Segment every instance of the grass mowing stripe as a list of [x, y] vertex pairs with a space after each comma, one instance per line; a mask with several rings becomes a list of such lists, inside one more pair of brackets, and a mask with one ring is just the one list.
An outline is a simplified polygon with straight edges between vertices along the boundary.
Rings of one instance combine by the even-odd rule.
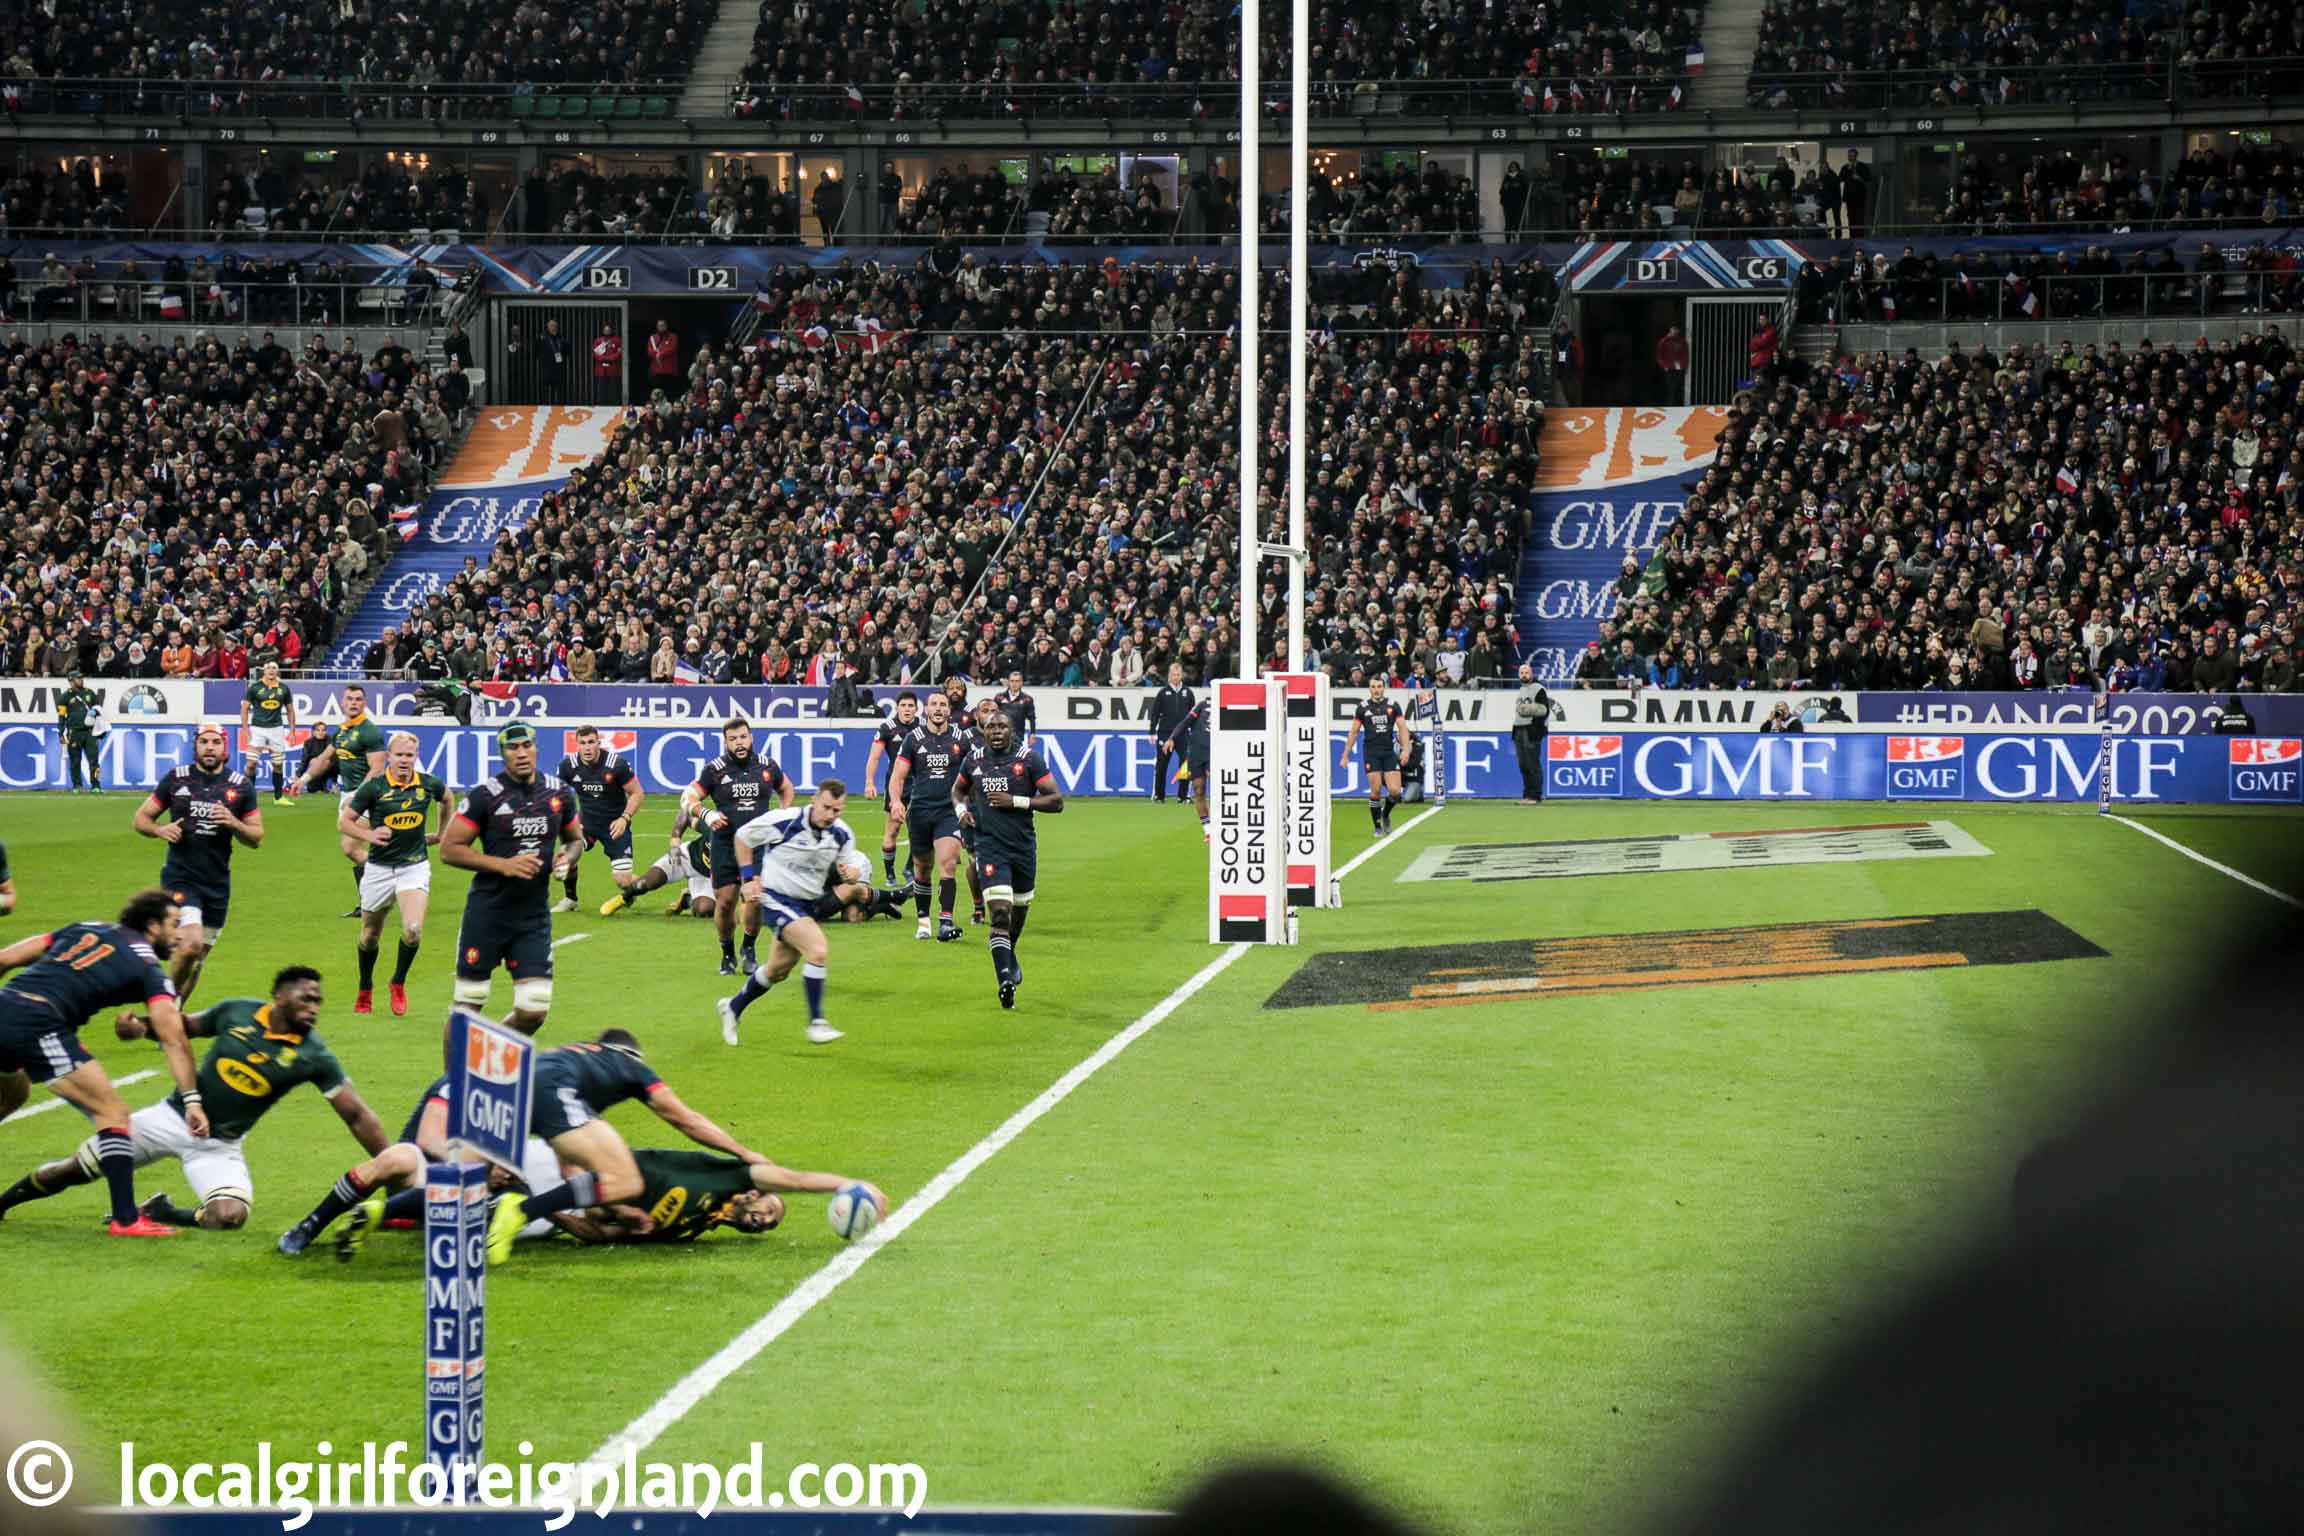
[[[594, 1452], [587, 1465], [614, 1469], [652, 1444], [730, 1376], [750, 1362], [863, 1266], [873, 1255], [937, 1205], [979, 1167], [1248, 952], [1250, 945], [1234, 944], [933, 1177], [930, 1182], [865, 1237], [817, 1270], [729, 1343], [670, 1388], [666, 1394]], [[1333, 877], [1339, 880], [1440, 808], [1434, 805], [1351, 859]]]
[[2294, 896], [2201, 853], [2181, 842], [2151, 827], [2114, 813], [2109, 819], [2127, 826], [2165, 845], [2192, 860], [2292, 907], [2304, 909], [2304, 902]]
[[878, 1252], [960, 1185], [966, 1178], [1093, 1075], [1249, 951], [1249, 944], [1234, 944], [955, 1160], [865, 1237], [825, 1264], [727, 1345], [673, 1386], [661, 1399], [595, 1451], [587, 1466], [613, 1469], [654, 1442], [731, 1375], [751, 1361]]
[[[53, 1097], [21, 1109], [9, 1117], [5, 1123], [19, 1122], [50, 1111], [66, 1107], [67, 1101], [59, 1097]], [[158, 1075], [157, 1070], [143, 1070], [113, 1080], [113, 1086], [117, 1089], [136, 1084]]]

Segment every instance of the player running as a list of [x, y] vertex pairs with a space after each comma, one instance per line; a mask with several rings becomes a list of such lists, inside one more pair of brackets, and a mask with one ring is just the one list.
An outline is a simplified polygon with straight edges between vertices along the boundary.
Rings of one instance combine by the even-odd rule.
[[[443, 781], [417, 769], [419, 742], [413, 734], [401, 730], [388, 738], [385, 771], [365, 779], [339, 814], [339, 830], [369, 845], [361, 896], [362, 925], [358, 943], [359, 986], [352, 1013], [373, 1014], [373, 978], [387, 909], [398, 907], [400, 936], [387, 999], [393, 1016], [407, 1015], [406, 979], [419, 949], [431, 882], [430, 848], [444, 840], [448, 818], [448, 792]], [[427, 834], [424, 823], [437, 806], [438, 828]]]
[[487, 1008], [493, 972], [501, 963], [513, 977], [513, 1005], [503, 1024], [534, 1036], [548, 1013], [552, 991], [551, 883], [582, 850], [582, 834], [573, 794], [555, 778], [537, 771], [535, 731], [525, 722], [513, 722], [497, 733], [503, 771], [464, 794], [439, 843], [444, 863], [474, 872], [460, 927], [453, 994], [456, 1005], [481, 1012]]
[[96, 1126], [95, 1163], [108, 1184], [111, 1214], [108, 1232], [116, 1236], [171, 1236], [175, 1229], [141, 1215], [134, 1199], [135, 1154], [129, 1112], [101, 1063], [89, 1056], [77, 1033], [98, 1010], [127, 1003], [144, 1002], [176, 1083], [188, 1133], [205, 1138], [211, 1129], [172, 983], [160, 965], [175, 947], [179, 908], [169, 891], [140, 891], [123, 908], [116, 923], [80, 922], [0, 948], [0, 973], [23, 970], [0, 991], [0, 1121], [22, 1106], [36, 1081], [79, 1110]]
[[881, 852], [884, 875], [891, 886], [897, 881], [897, 835], [902, 822], [902, 807], [896, 802], [893, 792], [893, 764], [906, 736], [919, 722], [919, 704], [917, 695], [909, 689], [897, 695], [892, 718], [885, 718], [880, 722], [868, 753], [864, 777], [864, 796], [870, 800], [877, 792], [878, 774], [884, 763], [888, 766], [890, 789], [883, 802], [884, 822]]
[[209, 722], [196, 728], [193, 763], [173, 767], [135, 811], [132, 825], [139, 835], [165, 841], [169, 847], [159, 879], [180, 906], [180, 926], [170, 970], [179, 1005], [193, 994], [208, 954], [222, 935], [230, 904], [230, 855], [235, 842], [253, 849], [261, 845], [263, 834], [258, 793], [244, 774], [230, 768], [223, 727]]
[[1366, 731], [1363, 756], [1374, 836], [1381, 839], [1391, 831], [1391, 815], [1402, 796], [1402, 761], [1408, 752], [1412, 733], [1406, 713], [1386, 697], [1386, 681], [1380, 677], [1369, 683], [1369, 698], [1355, 709], [1341, 754], [1339, 768], [1349, 768], [1354, 743]]
[[[714, 914], [721, 947], [720, 975], [736, 975], [739, 968], [734, 939], [738, 895], [734, 833], [770, 809], [772, 796], [778, 808], [789, 808], [795, 800], [795, 789], [777, 764], [754, 753], [752, 727], [743, 718], [732, 718], [722, 726], [723, 753], [704, 766], [697, 780], [682, 792], [682, 808], [693, 816], [701, 809], [702, 819], [711, 832], [710, 867], [714, 877]], [[754, 969], [761, 914], [756, 905], [743, 908], [744, 930], [742, 969]]]
[[[199, 1099], [217, 1107], [205, 1134], [194, 1134], [188, 1123], [184, 1095], [176, 1093], [135, 1113], [128, 1121], [135, 1167], [170, 1159], [180, 1162], [196, 1202], [191, 1210], [178, 1206], [164, 1193], [147, 1198], [140, 1211], [146, 1221], [229, 1231], [244, 1226], [252, 1205], [252, 1180], [241, 1144], [266, 1113], [297, 1086], [309, 1082], [323, 1093], [356, 1140], [373, 1156], [387, 1145], [383, 1128], [327, 1045], [313, 1030], [323, 998], [320, 973], [298, 964], [275, 974], [270, 998], [228, 998], [184, 1020], [184, 1035], [214, 1039], [198, 1071]], [[72, 1157], [44, 1165], [0, 1193], [0, 1212], [92, 1182], [100, 1176], [98, 1138], [91, 1138]], [[147, 1038], [151, 1022], [129, 1014], [118, 1027], [123, 1040]]]
[[647, 893], [673, 883], [684, 887], [663, 912], [668, 917], [687, 912], [699, 918], [710, 918], [716, 911], [708, 837], [701, 833], [683, 844], [682, 840], [692, 824], [689, 813], [684, 809], [676, 812], [667, 852], [641, 873], [638, 879], [604, 902], [599, 910], [602, 916], [612, 917]]
[[[384, 730], [366, 715], [366, 692], [360, 685], [349, 685], [342, 691], [346, 720], [334, 731], [331, 756], [315, 759], [293, 783], [291, 796], [316, 786], [324, 776], [319, 764], [329, 762], [336, 777], [340, 812], [370, 774], [384, 771], [387, 741]], [[351, 863], [356, 893], [362, 888], [369, 843], [346, 833], [340, 837], [340, 849]], [[356, 917], [363, 915], [356, 898], [355, 907], [341, 916]]]
[[996, 711], [985, 726], [985, 740], [972, 751], [956, 778], [954, 790], [961, 819], [977, 828], [973, 856], [981, 874], [990, 917], [989, 943], [1002, 1008], [1011, 1008], [1023, 974], [1015, 952], [1037, 885], [1035, 813], [1061, 813], [1065, 799], [1038, 752], [1022, 743], [1012, 717]]
[[554, 1224], [587, 1244], [692, 1242], [723, 1225], [753, 1236], [777, 1228], [786, 1213], [783, 1192], [833, 1193], [853, 1183], [867, 1190], [883, 1218], [889, 1209], [886, 1196], [870, 1183], [836, 1174], [790, 1170], [769, 1162], [749, 1164], [733, 1158], [693, 1151], [641, 1148], [632, 1152], [643, 1181], [642, 1192], [631, 1201], [552, 1217]]
[[775, 811], [752, 821], [735, 835], [737, 869], [745, 899], [764, 915], [772, 937], [770, 961], [753, 969], [736, 995], [719, 1000], [718, 1009], [725, 1044], [738, 1045], [740, 1015], [798, 964], [802, 972], [807, 1009], [806, 1040], [823, 1045], [843, 1037], [825, 1019], [823, 1001], [827, 975], [828, 941], [815, 912], [836, 872], [845, 884], [868, 880], [870, 870], [842, 816], [847, 788], [839, 779], [825, 779], [805, 806]]
[[610, 1028], [593, 1041], [544, 1051], [536, 1058], [532, 1080], [532, 1133], [543, 1138], [563, 1164], [573, 1167], [565, 1184], [529, 1199], [510, 1194], [499, 1202], [490, 1222], [487, 1257], [492, 1264], [506, 1257], [525, 1223], [600, 1205], [626, 1203], [640, 1196], [645, 1186], [631, 1150], [618, 1131], [600, 1116], [620, 1102], [636, 1099], [693, 1142], [755, 1166], [771, 1161], [743, 1145], [709, 1119], [685, 1105], [645, 1061], [636, 1038], [627, 1030]]
[[[240, 712], [241, 739], [247, 744], [244, 761], [261, 759], [269, 773], [274, 803], [287, 804], [289, 733], [296, 726], [294, 694], [281, 682], [278, 662], [265, 662], [258, 677], [246, 686]], [[256, 777], [252, 770], [249, 774], [252, 784]]]
[[918, 919], [916, 939], [931, 938], [928, 914], [929, 880], [932, 869], [937, 880], [938, 922], [932, 935], [940, 942], [950, 942], [961, 935], [954, 917], [957, 865], [963, 854], [959, 823], [952, 801], [952, 781], [968, 748], [965, 740], [954, 728], [947, 694], [928, 698], [922, 723], [909, 735], [898, 754], [889, 785], [889, 797], [901, 806], [908, 833], [913, 895]]
[[[577, 752], [563, 758], [556, 776], [577, 795], [585, 850], [601, 845], [609, 859], [613, 883], [621, 890], [631, 884], [634, 865], [631, 829], [645, 797], [636, 774], [621, 755], [605, 751], [598, 727], [588, 724], [576, 730]], [[556, 912], [578, 911], [579, 856], [568, 864], [563, 897], [552, 909]]]

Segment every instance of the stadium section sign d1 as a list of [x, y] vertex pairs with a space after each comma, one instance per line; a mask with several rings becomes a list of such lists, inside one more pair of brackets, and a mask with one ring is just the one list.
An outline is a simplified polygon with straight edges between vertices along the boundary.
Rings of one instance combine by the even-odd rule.
[[1211, 740], [1210, 942], [1289, 943], [1290, 939], [1287, 880], [1288, 822], [1285, 740], [1286, 684], [1276, 680], [1218, 681], [1214, 688], [1215, 717]]

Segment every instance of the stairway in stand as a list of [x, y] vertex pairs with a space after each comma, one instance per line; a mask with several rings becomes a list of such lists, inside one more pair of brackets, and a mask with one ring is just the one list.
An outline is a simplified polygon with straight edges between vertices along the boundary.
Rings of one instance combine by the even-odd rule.
[[758, 23], [758, 12], [751, 0], [723, 0], [717, 18], [704, 37], [678, 104], [679, 115], [690, 120], [728, 117], [727, 84], [740, 74], [750, 55]]
[[1689, 111], [1736, 110], [1744, 108], [1764, 0], [1709, 0], [1702, 17], [1701, 34], [1705, 57], [1705, 72], [1696, 78], [1689, 93]]

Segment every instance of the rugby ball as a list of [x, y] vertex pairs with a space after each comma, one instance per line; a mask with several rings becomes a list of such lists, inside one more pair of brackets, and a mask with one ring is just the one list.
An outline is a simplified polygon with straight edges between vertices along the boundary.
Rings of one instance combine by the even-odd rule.
[[845, 1241], [853, 1241], [866, 1235], [878, 1222], [881, 1212], [870, 1191], [862, 1184], [851, 1183], [838, 1190], [827, 1204], [827, 1217], [834, 1232]]

